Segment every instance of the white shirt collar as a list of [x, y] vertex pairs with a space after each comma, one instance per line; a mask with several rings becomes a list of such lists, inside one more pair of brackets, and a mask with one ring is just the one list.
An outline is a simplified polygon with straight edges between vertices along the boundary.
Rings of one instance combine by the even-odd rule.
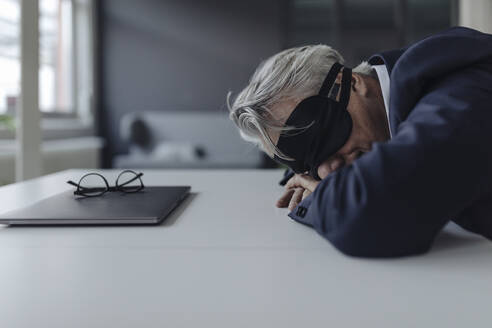
[[[389, 114], [389, 110], [390, 88], [390, 80], [387, 68], [385, 65], [373, 65], [372, 67], [374, 68], [377, 74], [379, 81], [382, 93], [385, 108], [387, 116], [388, 123], [388, 127], [390, 127]], [[390, 137], [392, 137], [391, 134], [391, 127], [390, 130]]]

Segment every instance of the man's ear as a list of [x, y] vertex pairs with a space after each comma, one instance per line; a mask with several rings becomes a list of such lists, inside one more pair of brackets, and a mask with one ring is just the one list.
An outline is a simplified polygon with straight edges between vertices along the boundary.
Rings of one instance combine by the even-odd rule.
[[[368, 84], [366, 78], [357, 73], [352, 73], [351, 84], [351, 90], [358, 93], [363, 96], [368, 96], [370, 93], [370, 89]], [[341, 84], [342, 78], [342, 74], [341, 72], [337, 75], [336, 82], [336, 83]]]
[[370, 88], [368, 84], [368, 82], [365, 77], [361, 76], [361, 75], [356, 73], [352, 73], [352, 75], [351, 88], [353, 92], [356, 92], [362, 96], [366, 97], [370, 95]]

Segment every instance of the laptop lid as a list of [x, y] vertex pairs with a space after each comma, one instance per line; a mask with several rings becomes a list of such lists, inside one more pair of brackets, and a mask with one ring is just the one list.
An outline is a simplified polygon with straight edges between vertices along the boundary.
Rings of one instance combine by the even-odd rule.
[[30, 206], [0, 215], [0, 224], [19, 225], [69, 225], [74, 224], [78, 225], [117, 224], [157, 224], [163, 222], [168, 215], [183, 201], [192, 189], [188, 186], [167, 186], [165, 187], [147, 187], [141, 191], [134, 193], [108, 192], [99, 197], [85, 197], [75, 196], [72, 191], [67, 191], [42, 200]]

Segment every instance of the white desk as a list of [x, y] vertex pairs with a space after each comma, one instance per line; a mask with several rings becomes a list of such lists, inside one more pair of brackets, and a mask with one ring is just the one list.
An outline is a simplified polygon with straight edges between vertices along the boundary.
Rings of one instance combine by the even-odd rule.
[[[276, 184], [281, 171], [145, 171], [144, 180], [147, 185], [168, 184], [191, 184], [194, 193], [163, 225], [151, 227], [92, 227], [0, 228], [0, 327], [173, 327], [392, 327], [491, 327], [492, 293], [492, 242], [456, 230], [441, 234], [432, 252], [424, 256], [392, 260], [369, 260], [349, 258], [340, 254], [313, 230], [290, 220], [285, 211], [276, 209], [273, 205], [281, 190]], [[70, 188], [64, 181], [78, 178], [84, 171], [70, 170], [27, 182], [0, 188], [1, 212], [17, 208]], [[115, 176], [106, 170], [105, 176]]]

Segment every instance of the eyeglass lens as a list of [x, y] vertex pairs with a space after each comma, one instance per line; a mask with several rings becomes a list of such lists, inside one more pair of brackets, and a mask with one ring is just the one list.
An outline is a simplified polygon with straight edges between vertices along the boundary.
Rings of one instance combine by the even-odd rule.
[[89, 173], [81, 178], [79, 182], [79, 186], [78, 191], [82, 194], [88, 196], [96, 196], [101, 195], [108, 190], [108, 186], [106, 182], [102, 176], [98, 174], [94, 173]]

